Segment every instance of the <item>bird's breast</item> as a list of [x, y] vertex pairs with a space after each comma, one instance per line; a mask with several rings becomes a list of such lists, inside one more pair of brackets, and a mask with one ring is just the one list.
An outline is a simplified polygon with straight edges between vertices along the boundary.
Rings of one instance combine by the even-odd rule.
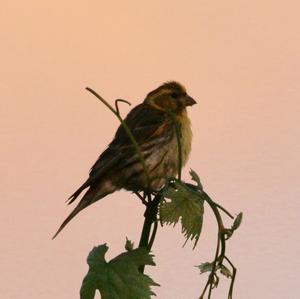
[[191, 123], [186, 110], [184, 110], [181, 114], [177, 116], [177, 120], [180, 126], [181, 132], [180, 132], [181, 137], [180, 142], [181, 140], [181, 147], [182, 163], [183, 167], [186, 163], [188, 159], [189, 155], [191, 151], [192, 133], [191, 127]]

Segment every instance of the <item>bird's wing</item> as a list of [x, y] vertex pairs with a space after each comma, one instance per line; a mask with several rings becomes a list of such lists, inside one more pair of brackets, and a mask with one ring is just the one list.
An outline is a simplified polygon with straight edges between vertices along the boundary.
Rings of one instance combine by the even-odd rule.
[[[124, 121], [132, 133], [137, 143], [142, 149], [151, 143], [151, 141], [157, 141], [161, 134], [162, 136], [171, 125], [166, 113], [153, 108], [146, 104], [140, 104], [130, 111]], [[95, 178], [100, 176], [123, 160], [127, 158], [131, 155], [135, 154], [135, 150], [131, 140], [122, 125], [120, 125], [113, 140], [107, 149], [101, 154], [96, 162], [91, 169], [89, 176]]]
[[[172, 133], [170, 129], [172, 125], [166, 113], [162, 111], [153, 108], [148, 105], [143, 103], [131, 110], [124, 121], [131, 131], [137, 143], [143, 151], [152, 145], [159, 143], [159, 139], [164, 140], [168, 137], [165, 132]], [[108, 147], [99, 157], [92, 167], [90, 171], [89, 177], [85, 183], [69, 198], [69, 204], [75, 200], [84, 189], [96, 183], [104, 176], [113, 169], [117, 171], [132, 161], [136, 161], [138, 158], [134, 147], [123, 126], [120, 125], [113, 140]]]

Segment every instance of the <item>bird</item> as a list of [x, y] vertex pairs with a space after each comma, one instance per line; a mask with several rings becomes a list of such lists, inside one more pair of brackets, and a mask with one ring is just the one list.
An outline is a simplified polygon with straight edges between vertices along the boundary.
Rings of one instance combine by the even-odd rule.
[[[90, 170], [88, 178], [76, 192], [69, 197], [68, 204], [73, 203], [86, 188], [87, 190], [75, 208], [63, 222], [53, 237], [53, 240], [71, 220], [82, 210], [106, 196], [118, 190], [123, 189], [134, 192], [150, 193], [159, 191], [170, 179], [175, 177], [178, 171], [178, 134], [180, 139], [181, 167], [185, 165], [188, 159], [191, 149], [192, 133], [190, 120], [187, 114], [187, 107], [196, 104], [195, 100], [187, 94], [186, 88], [178, 82], [169, 80], [147, 94], [143, 102], [134, 107], [123, 120], [130, 130], [140, 150], [140, 156], [122, 124], [118, 128], [112, 141], [99, 157]], [[178, 129], [176, 134], [176, 125]]]

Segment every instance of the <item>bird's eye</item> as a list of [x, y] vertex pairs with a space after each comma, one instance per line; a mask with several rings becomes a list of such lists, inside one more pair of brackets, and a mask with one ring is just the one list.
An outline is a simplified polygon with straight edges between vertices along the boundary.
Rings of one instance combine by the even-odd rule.
[[179, 95], [177, 93], [173, 92], [172, 94], [171, 92], [171, 96], [173, 99], [177, 99]]

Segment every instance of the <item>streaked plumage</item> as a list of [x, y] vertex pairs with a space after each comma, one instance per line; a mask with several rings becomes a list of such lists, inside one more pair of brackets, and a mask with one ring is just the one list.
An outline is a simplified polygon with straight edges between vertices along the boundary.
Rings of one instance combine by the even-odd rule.
[[96, 162], [92, 167], [88, 179], [69, 199], [69, 204], [73, 202], [80, 194], [84, 189], [88, 189], [76, 207], [62, 224], [53, 238], [64, 228], [69, 221], [83, 209], [102, 198], [111, 193], [122, 188], [132, 191], [139, 191], [152, 192], [161, 189], [166, 182], [177, 174], [178, 153], [176, 136], [174, 126], [174, 120], [171, 119], [170, 112], [174, 115], [180, 129], [181, 144], [182, 150], [182, 166], [186, 163], [191, 149], [191, 144], [192, 134], [190, 125], [190, 121], [187, 115], [186, 106], [190, 106], [196, 103], [191, 97], [187, 95], [185, 88], [180, 84], [176, 82], [168, 82], [149, 93], [144, 101], [131, 110], [125, 119], [127, 125], [133, 134], [141, 150], [150, 179], [148, 181], [143, 166], [132, 144], [123, 127], [120, 125], [113, 140], [105, 151], [101, 154]]

